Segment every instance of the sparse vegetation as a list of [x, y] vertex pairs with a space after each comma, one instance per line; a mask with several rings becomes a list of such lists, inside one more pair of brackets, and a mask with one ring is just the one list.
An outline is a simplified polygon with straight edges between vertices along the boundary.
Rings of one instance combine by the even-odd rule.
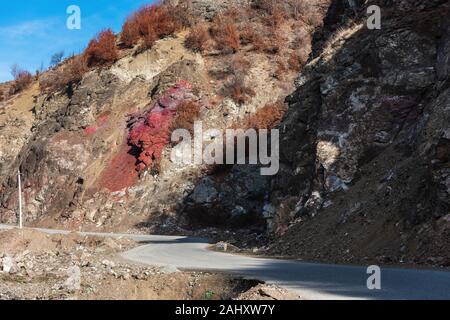
[[250, 116], [244, 120], [243, 127], [249, 129], [249, 128], [256, 129], [271, 129], [275, 127], [279, 124], [287, 110], [287, 105], [282, 101], [275, 102], [277, 103], [268, 104], [256, 111], [256, 113]]
[[33, 76], [30, 72], [23, 69], [19, 66], [16, 64], [11, 67], [11, 75], [12, 75], [14, 79], [14, 83], [11, 85], [10, 90], [10, 94], [15, 94], [25, 89], [31, 84], [33, 80]]
[[243, 104], [248, 102], [251, 98], [255, 96], [255, 91], [245, 83], [245, 76], [239, 74], [232, 77], [231, 81], [224, 86], [224, 96], [229, 97], [238, 104]]
[[[307, 4], [305, 0], [290, 0], [282, 3], [266, 0], [254, 0], [250, 6], [233, 7], [216, 15], [211, 22], [192, 16], [191, 3], [187, 2], [175, 6], [167, 3], [143, 6], [127, 18], [123, 26], [120, 38], [121, 47], [131, 48], [139, 45], [137, 53], [152, 48], [157, 40], [172, 35], [183, 28], [191, 27], [185, 41], [185, 46], [195, 52], [204, 53], [215, 47], [222, 54], [238, 54], [253, 51], [273, 55], [277, 66], [274, 75], [281, 80], [284, 74], [290, 71], [299, 72], [308, 59], [311, 30], [308, 26], [310, 13], [318, 13], [316, 6]], [[51, 59], [50, 65], [56, 67], [46, 73], [39, 73], [40, 88], [49, 91], [60, 90], [69, 85], [81, 80], [83, 76], [90, 68], [111, 66], [118, 58], [119, 54], [114, 33], [107, 28], [92, 39], [84, 53], [78, 57], [73, 57], [61, 64], [65, 52], [55, 53]], [[253, 90], [244, 83], [250, 65], [243, 60], [233, 59], [231, 69], [223, 87], [223, 94], [230, 97], [239, 104], [247, 102], [254, 94]], [[31, 79], [28, 74], [24, 73], [18, 77], [14, 90], [22, 90]], [[295, 28], [297, 37], [289, 40], [284, 34], [287, 25], [291, 28]]]
[[289, 58], [288, 62], [290, 69], [291, 69], [297, 72], [300, 72], [304, 64], [307, 62], [308, 56], [304, 50], [301, 50], [297, 52], [292, 52]]
[[251, 68], [251, 62], [241, 53], [236, 55], [227, 63], [225, 67], [228, 75], [228, 82], [225, 83], [223, 90], [223, 96], [229, 97], [238, 104], [243, 104], [248, 102], [251, 98], [255, 96], [254, 90], [247, 84], [245, 79], [249, 69]]
[[52, 55], [50, 62], [50, 65], [51, 67], [59, 65], [61, 63], [64, 56], [64, 51], [60, 51]]
[[59, 69], [47, 72], [44, 76], [41, 77], [39, 84], [42, 91], [49, 91], [51, 92], [64, 89], [67, 86], [80, 81], [85, 73], [89, 70], [86, 59], [84, 55], [79, 55], [68, 59], [67, 63], [59, 68]]
[[208, 291], [205, 292], [204, 296], [204, 300], [212, 300], [214, 298], [215, 294], [214, 292], [208, 290]]
[[118, 54], [115, 42], [115, 36], [111, 29], [107, 29], [100, 32], [95, 38], [91, 40], [84, 54], [88, 66], [91, 67], [104, 66], [108, 66], [115, 62], [118, 58]]
[[151, 48], [156, 40], [163, 38], [172, 34], [179, 30], [183, 27], [183, 19], [180, 21], [175, 18], [181, 14], [179, 12], [175, 15], [170, 11], [168, 6], [160, 5], [144, 6], [143, 6], [143, 7], [128, 17], [122, 29], [121, 41], [125, 47], [132, 47], [137, 44], [142, 40], [144, 49]]
[[192, 101], [186, 101], [181, 104], [177, 107], [176, 115], [173, 121], [171, 126], [171, 130], [182, 129], [186, 129], [192, 132], [194, 126], [194, 122], [199, 118], [201, 109], [200, 105], [196, 102]]
[[279, 80], [282, 81], [285, 79], [285, 75], [289, 70], [289, 68], [286, 61], [284, 59], [277, 57], [275, 60], [276, 68], [274, 72], [274, 76]]
[[217, 49], [221, 51], [223, 54], [236, 53], [240, 48], [240, 36], [238, 31], [236, 25], [229, 20], [225, 15], [220, 14], [216, 16], [213, 22], [212, 29], [212, 36], [216, 43]]
[[241, 41], [242, 45], [251, 45], [253, 46], [253, 50], [258, 51], [263, 51], [266, 46], [266, 39], [264, 39], [263, 35], [265, 31], [264, 30], [261, 26], [261, 25], [254, 23], [248, 23], [243, 26], [243, 27], [240, 33]]
[[245, 75], [251, 67], [252, 66], [250, 61], [242, 54], [238, 54], [233, 57], [226, 66], [228, 73], [235, 76], [240, 75]]
[[195, 52], [201, 52], [203, 53], [207, 48], [207, 42], [209, 41], [210, 37], [208, 26], [204, 23], [199, 23], [192, 28], [189, 34], [186, 38], [185, 42], [185, 46], [189, 49], [193, 50]]
[[[185, 42], [186, 47], [196, 52], [206, 53], [206, 46], [215, 47], [221, 55], [232, 54], [236, 56], [245, 56], [245, 53], [253, 51], [271, 56], [271, 60], [274, 64], [273, 76], [282, 83], [294, 72], [300, 72], [308, 59], [310, 50], [311, 34], [317, 24], [310, 21], [309, 15], [319, 15], [320, 7], [315, 5], [308, 5], [306, 0], [291, 0], [280, 2], [268, 0], [254, 0], [247, 6], [233, 7], [216, 15], [211, 22], [205, 21], [200, 22], [192, 29]], [[226, 81], [221, 94], [230, 97], [237, 103], [242, 104], [248, 102], [254, 94], [253, 90], [244, 83], [250, 66], [244, 63], [238, 68], [239, 61], [232, 58], [230, 63], [225, 63], [224, 72], [214, 71], [217, 79]], [[226, 78], [226, 74], [233, 76]]]

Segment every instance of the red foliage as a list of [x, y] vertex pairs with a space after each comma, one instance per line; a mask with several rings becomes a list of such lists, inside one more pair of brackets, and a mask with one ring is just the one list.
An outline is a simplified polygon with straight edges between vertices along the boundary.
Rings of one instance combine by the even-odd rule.
[[[102, 172], [99, 185], [113, 192], [119, 191], [132, 186], [136, 183], [140, 173], [147, 168], [153, 168], [159, 163], [163, 150], [170, 143], [171, 126], [178, 107], [184, 102], [191, 97], [192, 86], [187, 81], [181, 81], [174, 87], [166, 91], [150, 108], [147, 112], [141, 115], [132, 116], [129, 122], [130, 130], [127, 139], [108, 167]], [[99, 118], [100, 124], [103, 118]]]
[[98, 128], [96, 125], [91, 125], [93, 126], [89, 126], [84, 130], [86, 135], [88, 136], [93, 135], [97, 132]]
[[168, 145], [170, 136], [170, 125], [173, 118], [173, 113], [169, 110], [164, 110], [162, 111], [158, 111], [150, 112], [144, 122], [133, 128], [129, 135], [128, 144], [135, 146], [139, 150], [138, 161], [138, 165], [137, 169], [141, 171], [150, 166], [157, 163], [160, 158], [164, 148]]
[[112, 192], [116, 192], [132, 186], [137, 182], [138, 178], [138, 173], [135, 168], [136, 160], [134, 156], [131, 152], [131, 146], [128, 146], [125, 141], [118, 153], [114, 156], [111, 162], [107, 168], [102, 172], [100, 179], [100, 186], [107, 189]]
[[106, 66], [110, 65], [116, 61], [118, 57], [118, 54], [115, 42], [115, 36], [111, 29], [106, 29], [98, 34], [97, 37], [91, 40], [84, 54], [88, 66]]
[[84, 130], [86, 135], [89, 136], [94, 135], [97, 131], [106, 127], [109, 118], [108, 114], [104, 114], [99, 116], [95, 124], [90, 126], [89, 126]]
[[170, 35], [174, 33], [182, 27], [182, 23], [178, 21], [173, 14], [172, 14], [167, 6], [159, 5], [147, 5], [142, 7], [128, 18], [123, 26], [122, 31], [121, 40], [126, 47], [131, 47], [138, 43], [140, 39], [144, 40], [144, 48], [150, 48], [156, 40]]
[[153, 167], [158, 164], [164, 149], [170, 142], [171, 126], [178, 107], [181, 103], [190, 97], [192, 88], [188, 82], [182, 81], [172, 88], [166, 91], [158, 100], [147, 113], [141, 116], [136, 116], [131, 119], [129, 123], [131, 127], [128, 138], [128, 144], [135, 150], [137, 159], [136, 170], [142, 171], [149, 167]]

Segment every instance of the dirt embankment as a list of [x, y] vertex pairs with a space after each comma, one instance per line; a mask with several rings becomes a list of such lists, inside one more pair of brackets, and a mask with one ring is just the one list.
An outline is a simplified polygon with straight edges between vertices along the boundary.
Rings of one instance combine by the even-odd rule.
[[27, 230], [11, 230], [9, 231], [0, 231], [0, 299], [96, 299], [113, 300], [122, 299], [131, 300], [152, 299], [197, 300], [252, 299], [280, 299], [292, 297], [283, 290], [267, 286], [255, 280], [247, 280], [222, 274], [217, 274], [198, 272], [183, 272], [171, 267], [150, 267], [132, 265], [117, 258], [117, 254], [139, 244], [128, 240], [94, 237], [85, 237], [75, 233], [68, 235], [48, 235], [37, 231]]

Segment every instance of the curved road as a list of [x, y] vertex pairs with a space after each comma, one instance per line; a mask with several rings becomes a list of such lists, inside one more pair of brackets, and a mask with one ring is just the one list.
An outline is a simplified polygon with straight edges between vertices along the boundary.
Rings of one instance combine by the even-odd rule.
[[[366, 285], [369, 276], [366, 272], [368, 267], [332, 265], [309, 263], [291, 260], [284, 260], [256, 258], [217, 252], [208, 250], [209, 242], [204, 239], [188, 237], [93, 233], [86, 232], [81, 235], [104, 236], [119, 238], [128, 238], [142, 243], [143, 245], [121, 254], [122, 258], [135, 263], [158, 266], [171, 265], [183, 270], [224, 272], [264, 281], [278, 285], [296, 293], [305, 299], [441, 299], [450, 300], [450, 272], [393, 268], [381, 268], [381, 290], [369, 290]], [[43, 232], [54, 234], [68, 234], [68, 231], [36, 229]], [[13, 227], [0, 225], [0, 229], [9, 229]]]

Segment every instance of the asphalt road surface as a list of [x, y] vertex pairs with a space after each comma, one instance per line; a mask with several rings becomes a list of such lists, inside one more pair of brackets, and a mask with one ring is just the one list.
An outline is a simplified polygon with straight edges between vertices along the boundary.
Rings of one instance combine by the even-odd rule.
[[[450, 272], [427, 270], [392, 268], [381, 268], [381, 290], [368, 290], [367, 285], [367, 279], [371, 275], [367, 274], [367, 266], [348, 266], [308, 263], [299, 261], [257, 258], [211, 251], [207, 240], [189, 237], [119, 234], [92, 233], [86, 232], [81, 235], [106, 236], [116, 238], [122, 237], [141, 242], [141, 246], [121, 254], [121, 257], [134, 263], [156, 266], [174, 266], [180, 270], [223, 272], [260, 280], [280, 286], [296, 293], [305, 299], [383, 299], [408, 300], [431, 299], [450, 300]], [[68, 231], [36, 229], [51, 234], [68, 234]], [[13, 227], [0, 225], [0, 229], [9, 229]]]

